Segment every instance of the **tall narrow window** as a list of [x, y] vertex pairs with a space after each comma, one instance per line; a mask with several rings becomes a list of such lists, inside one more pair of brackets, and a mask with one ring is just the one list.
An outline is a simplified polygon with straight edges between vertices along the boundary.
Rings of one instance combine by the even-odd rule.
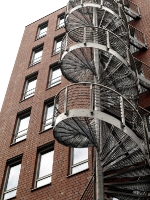
[[3, 195], [2, 200], [7, 200], [12, 198], [16, 196], [17, 192], [17, 189], [19, 178], [21, 167], [21, 161], [17, 162], [16, 162], [12, 164], [8, 165], [7, 170], [5, 181], [3, 192]]
[[49, 149], [45, 151], [39, 152], [38, 159], [37, 174], [35, 183], [35, 187], [40, 187], [44, 185], [46, 185], [50, 183], [51, 183], [52, 175], [53, 160], [54, 150], [52, 147], [51, 149]]
[[54, 50], [54, 54], [55, 54], [59, 53], [61, 49], [62, 37], [60, 38], [55, 40]]
[[45, 36], [47, 32], [47, 28], [48, 24], [47, 22], [43, 24], [41, 24], [38, 28], [37, 39], [39, 39]]
[[53, 113], [54, 107], [53, 103], [48, 103], [50, 104], [46, 104], [45, 107], [44, 117], [43, 124], [43, 130], [46, 130], [52, 127], [52, 123]]
[[84, 170], [88, 168], [88, 148], [72, 148], [71, 151], [71, 164], [70, 173], [72, 174], [77, 173]]
[[27, 133], [29, 124], [30, 116], [30, 112], [28, 112], [18, 117], [16, 128], [14, 139], [14, 143], [18, 142], [25, 139], [27, 137]]
[[31, 66], [36, 64], [40, 62], [42, 58], [43, 46], [39, 47], [33, 50], [32, 54], [31, 65]]
[[65, 23], [64, 19], [64, 15], [62, 15], [58, 17], [58, 22], [57, 27], [58, 29], [64, 27]]
[[61, 83], [61, 76], [62, 74], [59, 66], [55, 67], [53, 67], [50, 71], [50, 78], [48, 87], [52, 87], [60, 83]]
[[37, 75], [30, 77], [26, 79], [25, 87], [24, 90], [23, 99], [26, 99], [34, 95], [36, 85], [37, 79]]

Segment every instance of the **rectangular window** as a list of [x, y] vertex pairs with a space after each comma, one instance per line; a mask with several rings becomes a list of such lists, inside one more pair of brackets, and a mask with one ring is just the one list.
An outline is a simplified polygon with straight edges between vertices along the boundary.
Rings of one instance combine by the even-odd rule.
[[30, 116], [30, 112], [28, 112], [24, 114], [19, 116], [17, 122], [15, 133], [14, 139], [14, 143], [16, 143], [20, 141], [25, 139], [27, 137], [27, 133], [29, 124]]
[[72, 148], [71, 151], [71, 164], [70, 173], [73, 174], [77, 173], [86, 169], [88, 169], [88, 148]]
[[59, 66], [55, 67], [53, 67], [50, 71], [50, 78], [49, 82], [48, 87], [52, 87], [60, 83], [61, 83], [61, 76], [62, 74]]
[[41, 24], [38, 28], [37, 39], [39, 39], [45, 36], [47, 32], [47, 28], [48, 24], [47, 22], [43, 24]]
[[35, 186], [37, 188], [48, 184], [51, 183], [52, 177], [53, 158], [54, 154], [54, 148], [51, 147], [51, 149], [48, 149], [44, 151], [39, 152], [38, 159], [37, 173], [36, 177]]
[[54, 54], [55, 54], [59, 53], [61, 49], [62, 37], [60, 38], [55, 40], [54, 49]]
[[36, 64], [40, 62], [41, 62], [43, 50], [43, 46], [39, 47], [33, 50], [32, 53], [31, 66]]
[[43, 128], [42, 129], [43, 131], [48, 129], [52, 128], [52, 121], [53, 115], [54, 105], [52, 102], [45, 105], [44, 119], [43, 122]]
[[58, 17], [58, 20], [57, 29], [64, 27], [65, 23], [65, 19], [64, 15], [62, 15]]
[[20, 172], [21, 168], [21, 162], [20, 160], [16, 162], [12, 164], [12, 162], [9, 166], [8, 164], [6, 175], [3, 191], [3, 193], [2, 200], [5, 200], [10, 199], [16, 196], [18, 183], [19, 179]]
[[33, 96], [35, 91], [37, 79], [37, 75], [35, 75], [26, 79], [25, 88], [24, 89], [23, 100]]

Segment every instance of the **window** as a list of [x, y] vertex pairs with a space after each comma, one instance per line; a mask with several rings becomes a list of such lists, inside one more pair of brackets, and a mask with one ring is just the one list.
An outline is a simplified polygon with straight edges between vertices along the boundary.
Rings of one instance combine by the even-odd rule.
[[48, 87], [52, 87], [60, 83], [61, 83], [61, 76], [62, 74], [59, 66], [55, 67], [53, 67], [50, 71], [50, 78], [49, 82]]
[[65, 23], [65, 20], [64, 15], [62, 15], [58, 17], [58, 20], [57, 29], [64, 27]]
[[39, 39], [45, 36], [46, 35], [48, 23], [47, 22], [43, 24], [38, 27], [37, 39]]
[[29, 124], [30, 116], [30, 112], [28, 112], [24, 114], [19, 116], [17, 122], [15, 134], [14, 139], [14, 143], [16, 143], [25, 139], [26, 138]]
[[62, 37], [60, 38], [55, 40], [54, 49], [54, 54], [55, 54], [59, 53], [61, 49]]
[[2, 200], [5, 200], [15, 197], [17, 192], [17, 189], [19, 178], [21, 167], [21, 162], [20, 160], [16, 162], [12, 164], [12, 163], [8, 165], [6, 175], [3, 191], [2, 198]]
[[42, 45], [41, 47], [39, 47], [33, 50], [32, 54], [31, 65], [31, 66], [36, 64], [40, 62], [42, 57], [43, 47]]
[[52, 127], [52, 121], [53, 115], [54, 105], [52, 102], [45, 105], [44, 119], [43, 122], [43, 128], [42, 129], [43, 131], [48, 129]]
[[54, 148], [50, 147], [52, 148], [46, 149], [48, 150], [44, 150], [40, 152], [39, 151], [38, 160], [37, 172], [36, 174], [35, 187], [37, 188], [45, 185], [51, 183], [52, 175], [53, 160], [54, 152]]
[[37, 80], [37, 75], [35, 75], [33, 76], [28, 78], [27, 76], [26, 80], [25, 87], [24, 89], [23, 100], [33, 96], [35, 91], [36, 84]]
[[88, 168], [88, 148], [72, 148], [71, 151], [71, 166], [70, 173], [73, 174], [77, 173], [84, 170]]

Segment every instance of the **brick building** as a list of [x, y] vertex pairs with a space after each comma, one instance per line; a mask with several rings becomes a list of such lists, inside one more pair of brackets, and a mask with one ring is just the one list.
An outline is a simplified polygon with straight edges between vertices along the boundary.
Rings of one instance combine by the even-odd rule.
[[[93, 146], [88, 142], [89, 149], [83, 144], [84, 148], [77, 148], [81, 145], [75, 145], [76, 148], [65, 147], [61, 143], [73, 147], [73, 141], [66, 143], [62, 141], [58, 132], [62, 129], [56, 125], [55, 136], [60, 143], [55, 140], [53, 134], [53, 127], [56, 117], [53, 113], [59, 105], [59, 111], [65, 109], [59, 100], [57, 105], [57, 98], [54, 106], [54, 98], [57, 93], [72, 82], [81, 82], [80, 72], [77, 76], [75, 72], [69, 72], [78, 77], [72, 79], [73, 75], [66, 75], [64, 65], [68, 66], [68, 60], [62, 62], [62, 66], [63, 76], [61, 72], [59, 58], [64, 59], [60, 52], [62, 40], [66, 33], [75, 27], [77, 31], [69, 36], [68, 44], [71, 46], [65, 46], [67, 39], [63, 41], [63, 51], [72, 52], [69, 48], [80, 40], [85, 29], [78, 30], [78, 25], [83, 27], [88, 26], [87, 30], [90, 37], [92, 23], [90, 23], [91, 17], [87, 17], [83, 11], [86, 11], [86, 15], [90, 16], [90, 10], [94, 3], [88, 0], [84, 2], [76, 1], [70, 1], [67, 7], [69, 14], [66, 13], [67, 18], [66, 29], [64, 27], [64, 23], [66, 8], [62, 8], [26, 26], [12, 74], [4, 101], [0, 116], [0, 144], [1, 148], [0, 155], [0, 190], [1, 200], [11, 199], [22, 200], [48, 200], [74, 200], [83, 199], [87, 200], [98, 199], [93, 193], [95, 183], [93, 179], [95, 158], [95, 151]], [[130, 1], [126, 0], [119, 1], [107, 0], [95, 2], [97, 10], [101, 9], [108, 12], [117, 5], [124, 10], [123, 15], [127, 17], [130, 44], [128, 44], [133, 55], [137, 72], [139, 93], [136, 96], [140, 107], [136, 108], [142, 117], [148, 134], [150, 130], [150, 95], [149, 91], [150, 87], [150, 51], [148, 47], [150, 43], [150, 24], [149, 20], [150, 15], [149, 11], [150, 5], [149, 0], [134, 0]], [[120, 181], [120, 187], [124, 183], [131, 186], [138, 180], [140, 180], [141, 187], [137, 184], [137, 188], [127, 188], [125, 193], [119, 188], [115, 189], [112, 186], [111, 180], [115, 183], [119, 181], [111, 175], [111, 179], [105, 182], [105, 199], [130, 199], [136, 199], [145, 200], [150, 199], [150, 169], [146, 159], [124, 167], [123, 170], [132, 172], [128, 178], [123, 174], [124, 179]], [[76, 85], [70, 88], [68, 95], [68, 110], [74, 108], [76, 100], [78, 108], [89, 106], [88, 95], [88, 84], [86, 88]], [[83, 82], [91, 82], [94, 75], [86, 71], [82, 74]], [[88, 55], [86, 65], [92, 65], [92, 55], [88, 47], [83, 53]], [[129, 169], [128, 166], [136, 167], [140, 170], [146, 169], [146, 172], [142, 171], [144, 175], [140, 175], [139, 171], [133, 177], [133, 169]], [[64, 93], [60, 91], [58, 99], [65, 99]], [[102, 28], [108, 29], [109, 21], [108, 24], [103, 25]], [[115, 117], [114, 110], [108, 113]], [[74, 127], [67, 125], [66, 131]], [[117, 34], [124, 40], [126, 36]], [[98, 18], [103, 19], [102, 15], [98, 13]], [[130, 152], [126, 152], [127, 155], [129, 158]], [[136, 90], [130, 88], [132, 93]], [[77, 99], [76, 93], [80, 92]], [[88, 117], [88, 123], [92, 124]], [[82, 126], [79, 127], [84, 133]], [[105, 175], [108, 177], [112, 172]], [[71, 57], [68, 57], [70, 61], [72, 61]], [[139, 137], [140, 142], [143, 137]], [[69, 101], [69, 95], [72, 97]], [[116, 193], [118, 189], [120, 193]], [[98, 24], [99, 28], [102, 25]], [[124, 93], [127, 90], [123, 89]], [[78, 63], [80, 61], [74, 60]], [[119, 169], [119, 176], [121, 169]], [[81, 95], [83, 99], [80, 99]]]

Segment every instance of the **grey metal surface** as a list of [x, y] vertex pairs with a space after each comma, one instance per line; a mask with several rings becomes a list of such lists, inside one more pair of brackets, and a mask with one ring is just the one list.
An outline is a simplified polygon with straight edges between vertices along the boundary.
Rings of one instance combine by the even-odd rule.
[[[146, 45], [145, 39], [141, 33], [132, 28], [129, 30], [124, 11], [134, 18], [137, 18], [137, 6], [128, 0], [119, 1], [109, 0], [70, 0], [67, 6], [66, 13], [66, 27], [67, 33], [62, 42], [61, 53], [60, 57], [61, 61], [61, 69], [64, 76], [70, 81], [78, 84], [73, 84], [62, 89], [55, 98], [54, 114], [53, 118], [54, 130], [54, 136], [59, 143], [71, 147], [87, 147], [94, 146], [96, 149], [96, 187], [95, 198], [90, 190], [91, 198], [98, 200], [111, 200], [115, 199], [120, 200], [146, 200], [150, 199], [150, 160], [149, 141], [147, 129], [141, 116], [138, 111], [139, 83], [144, 87], [150, 88], [147, 79], [141, 77], [141, 72], [147, 72], [147, 70], [140, 61], [134, 59], [129, 49], [129, 31], [130, 33], [130, 42], [138, 48], [143, 48], [143, 44]], [[87, 199], [87, 188], [82, 196], [82, 199]], [[123, 4], [124, 12], [121, 8], [121, 4]]]

